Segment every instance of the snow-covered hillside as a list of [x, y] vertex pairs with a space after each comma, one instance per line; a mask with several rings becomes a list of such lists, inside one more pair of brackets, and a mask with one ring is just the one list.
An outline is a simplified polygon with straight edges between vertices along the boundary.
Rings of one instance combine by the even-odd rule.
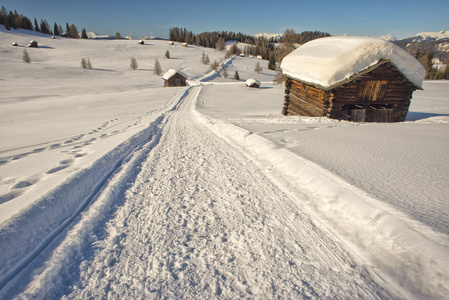
[[[6, 31], [0, 27], [0, 199], [0, 298], [122, 298], [256, 298], [445, 299], [449, 293], [449, 232], [448, 195], [449, 83], [445, 81], [424, 81], [424, 91], [415, 92], [407, 122], [398, 124], [363, 124], [316, 118], [281, 116], [284, 87], [271, 84], [275, 73], [267, 69], [267, 62], [247, 57], [233, 57], [225, 62], [229, 79], [200, 63], [203, 50], [212, 61], [224, 58], [224, 52], [194, 46], [168, 45], [168, 41], [148, 41], [143, 46], [132, 40], [79, 40], [51, 37], [24, 31]], [[163, 88], [163, 78], [152, 73], [156, 58], [164, 70], [177, 69], [188, 75], [191, 87]], [[251, 77], [263, 83], [260, 89], [245, 88], [245, 81]], [[80, 67], [81, 58], [89, 58], [94, 68], [86, 71]], [[22, 62], [24, 48], [30, 53], [32, 64]], [[31, 39], [39, 41], [40, 48], [25, 48]], [[130, 70], [130, 57], [137, 58], [138, 70]], [[264, 69], [259, 75], [253, 71], [257, 61]], [[237, 70], [241, 79], [238, 83], [232, 78]], [[163, 58], [168, 49], [172, 59]]]

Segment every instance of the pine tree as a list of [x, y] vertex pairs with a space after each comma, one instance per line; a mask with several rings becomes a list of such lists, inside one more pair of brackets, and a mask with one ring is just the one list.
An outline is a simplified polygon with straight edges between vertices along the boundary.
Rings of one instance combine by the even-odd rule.
[[50, 34], [50, 31], [48, 23], [45, 19], [43, 21], [41, 18], [40, 27], [40, 32], [46, 34]]
[[89, 58], [87, 60], [87, 67], [88, 69], [92, 69], [93, 68], [91, 62]]
[[270, 57], [268, 65], [268, 69], [271, 70], [276, 70], [276, 64], [274, 55], [273, 52], [270, 56]]
[[6, 18], [4, 22], [5, 29], [9, 31], [10, 31], [10, 26], [8, 18]]
[[201, 63], [206, 64], [206, 55], [204, 51], [203, 52], [201, 58]]
[[158, 60], [156, 59], [154, 66], [154, 68], [153, 73], [159, 76], [162, 74], [162, 69], [160, 64]]
[[238, 71], [236, 71], [234, 75], [234, 79], [238, 81], [240, 80], [240, 77]]
[[31, 59], [29, 54], [27, 50], [25, 49], [24, 49], [22, 58], [25, 63], [31, 63]]
[[87, 69], [87, 62], [85, 58], [82, 58], [81, 61], [81, 66], [83, 69]]
[[74, 38], [80, 38], [79, 33], [76, 26], [73, 23], [68, 29], [68, 36]]
[[60, 33], [59, 28], [56, 22], [55, 21], [54, 27], [54, 31], [53, 29], [54, 35], [59, 36], [61, 35], [61, 31]]
[[254, 70], [257, 74], [261, 73], [263, 69], [260, 65], [258, 61], [257, 62]]
[[165, 54], [165, 57], [168, 59], [170, 59], [170, 52], [167, 50]]
[[87, 34], [86, 29], [83, 28], [82, 32], [82, 36], [80, 36], [84, 39], [88, 39], [88, 35]]
[[136, 59], [133, 57], [131, 57], [130, 66], [131, 69], [133, 70], [137, 70], [138, 66]]
[[221, 51], [225, 50], [226, 49], [226, 45], [225, 41], [223, 37], [220, 37], [217, 42], [216, 44], [216, 48]]
[[206, 55], [204, 64], [206, 64], [206, 65], [210, 63], [210, 60], [208, 55]]
[[35, 17], [34, 22], [34, 31], [39, 32], [40, 32], [40, 29], [36, 19]]
[[122, 39], [122, 37], [120, 33], [118, 32], [116, 32], [115, 37], [115, 39]]
[[223, 63], [222, 70], [221, 74], [223, 78], [228, 78], [228, 74], [227, 69], [225, 63], [224, 65]]
[[5, 23], [8, 13], [5, 7], [3, 5], [0, 10], [0, 24], [5, 25]]

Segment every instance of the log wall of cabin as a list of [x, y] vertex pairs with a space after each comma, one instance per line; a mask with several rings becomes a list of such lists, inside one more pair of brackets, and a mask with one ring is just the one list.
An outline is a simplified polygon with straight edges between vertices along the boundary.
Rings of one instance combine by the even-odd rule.
[[298, 81], [287, 78], [286, 83], [283, 113], [285, 115], [291, 115], [312, 116], [316, 117], [320, 116], [324, 116], [328, 113], [329, 105], [327, 98], [329, 98], [329, 93], [307, 84], [302, 83]]
[[[284, 107], [282, 111], [283, 115], [322, 116], [338, 119], [350, 119], [350, 117], [342, 111], [343, 107], [353, 106], [354, 108], [367, 109], [393, 109], [393, 122], [404, 121], [406, 117], [412, 96], [413, 92], [417, 88], [410, 83], [394, 65], [388, 62], [381, 65], [363, 75], [359, 75], [353, 80], [343, 84], [329, 91], [288, 78], [287, 77], [286, 83]], [[377, 94], [371, 97], [364, 92], [364, 86]]]

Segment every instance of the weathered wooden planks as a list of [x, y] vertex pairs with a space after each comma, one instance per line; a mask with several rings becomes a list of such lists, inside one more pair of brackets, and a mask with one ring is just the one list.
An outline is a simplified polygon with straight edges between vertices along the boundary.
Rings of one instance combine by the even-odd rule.
[[[359, 75], [353, 76], [352, 80], [348, 79], [328, 90], [324, 88], [299, 81], [292, 78], [287, 78], [285, 89], [285, 97], [284, 106], [282, 111], [283, 115], [292, 114], [311, 116], [325, 116], [340, 119], [364, 119], [357, 116], [363, 112], [355, 112], [351, 118], [351, 110], [364, 109], [365, 121], [378, 122], [396, 122], [405, 120], [412, 95], [417, 88], [409, 81], [404, 76], [394, 65], [387, 61], [379, 64], [374, 68], [362, 72]], [[345, 105], [344, 113], [342, 110], [343, 105]], [[389, 109], [387, 113], [385, 109]]]

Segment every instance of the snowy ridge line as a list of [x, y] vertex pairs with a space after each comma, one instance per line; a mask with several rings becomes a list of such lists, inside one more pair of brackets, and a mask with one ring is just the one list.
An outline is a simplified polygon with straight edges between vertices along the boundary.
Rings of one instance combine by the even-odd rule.
[[[165, 118], [165, 113], [162, 114], [146, 128], [119, 145], [87, 168], [69, 178], [65, 182], [22, 211], [16, 216], [5, 222], [0, 229], [0, 238], [2, 242], [0, 246], [0, 291], [24, 269], [43, 251], [90, 205], [92, 201], [111, 177], [120, 170], [120, 166], [128, 161], [128, 157], [137, 149], [150, 142], [156, 137], [161, 130], [160, 126]], [[175, 110], [188, 92], [188, 87], [172, 98], [175, 102], [171, 111]]]
[[380, 284], [403, 298], [415, 298], [438, 299], [446, 298], [449, 293], [449, 240], [446, 235], [436, 232], [426, 225], [411, 219], [388, 205], [373, 198], [363, 191], [349, 184], [339, 177], [310, 161], [298, 156], [286, 149], [281, 148], [264, 138], [237, 126], [203, 115], [195, 110], [197, 119], [264, 168], [268, 176], [289, 194], [306, 193], [308, 197], [304, 207], [329, 229], [338, 232], [334, 236], [345, 236], [343, 241], [360, 262], [366, 264]]

